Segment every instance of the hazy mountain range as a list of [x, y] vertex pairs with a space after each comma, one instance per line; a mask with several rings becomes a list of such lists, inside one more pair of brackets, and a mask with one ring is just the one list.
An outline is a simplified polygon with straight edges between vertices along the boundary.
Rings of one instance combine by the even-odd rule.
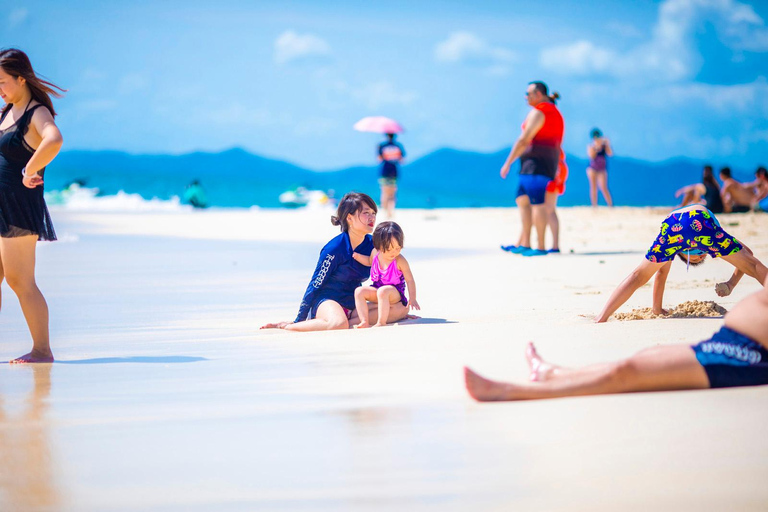
[[[87, 186], [100, 188], [102, 194], [112, 195], [121, 190], [130, 193], [138, 193], [148, 199], [155, 197], [165, 199], [183, 194], [185, 186], [194, 179], [201, 180], [212, 206], [247, 206], [278, 207], [278, 194], [298, 186], [333, 191], [337, 197], [350, 190], [363, 191], [378, 199], [378, 166], [344, 168], [336, 171], [313, 171], [282, 161], [266, 158], [238, 148], [216, 153], [199, 152], [181, 155], [135, 155], [113, 151], [70, 151], [61, 153], [46, 171], [46, 189], [61, 189], [74, 180], [86, 180]], [[399, 184], [399, 207], [418, 207], [513, 206], [517, 186], [516, 167], [506, 181], [499, 178], [499, 170], [509, 149], [493, 153], [480, 153], [447, 149], [440, 149], [403, 166]], [[654, 163], [617, 156], [610, 160], [609, 183], [616, 204], [634, 206], [675, 204], [674, 191], [681, 186], [699, 181], [703, 163], [683, 158]], [[558, 203], [565, 206], [588, 204], [587, 159], [567, 155], [570, 173], [565, 194]], [[736, 178], [751, 179], [751, 173], [735, 171]]]

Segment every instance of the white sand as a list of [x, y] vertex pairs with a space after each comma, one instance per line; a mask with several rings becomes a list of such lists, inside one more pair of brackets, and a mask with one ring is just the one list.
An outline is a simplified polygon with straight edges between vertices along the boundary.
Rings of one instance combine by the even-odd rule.
[[[542, 355], [560, 364], [577, 365], [618, 358], [655, 344], [699, 341], [719, 328], [723, 319], [658, 319], [597, 325], [590, 322], [618, 282], [640, 261], [666, 212], [662, 209], [561, 209], [563, 255], [529, 259], [501, 252], [497, 246], [515, 241], [518, 213], [505, 209], [400, 211], [397, 218], [406, 232], [405, 250], [418, 284], [423, 320], [385, 329], [300, 334], [257, 330], [265, 321], [292, 320], [322, 245], [337, 233], [325, 211], [216, 211], [183, 213], [107, 214], [52, 212], [61, 241], [38, 246], [38, 278], [50, 306], [56, 365], [33, 368], [0, 365], [0, 510], [162, 511], [291, 510], [764, 510], [768, 499], [768, 441], [760, 429], [768, 422], [768, 387], [567, 399], [523, 403], [477, 404], [464, 391], [461, 369], [466, 364], [493, 379], [525, 380], [524, 345], [534, 339]], [[687, 272], [682, 264], [674, 264], [664, 304], [671, 307], [688, 300], [714, 300], [727, 309], [760, 286], [747, 276], [729, 298], [717, 298], [713, 285], [731, 274], [731, 266], [716, 260]], [[28, 334], [14, 294], [3, 284], [2, 362], [29, 350]], [[721, 216], [724, 228], [749, 244], [759, 258], [768, 262], [768, 215]], [[650, 306], [651, 287], [646, 285], [620, 311]]]

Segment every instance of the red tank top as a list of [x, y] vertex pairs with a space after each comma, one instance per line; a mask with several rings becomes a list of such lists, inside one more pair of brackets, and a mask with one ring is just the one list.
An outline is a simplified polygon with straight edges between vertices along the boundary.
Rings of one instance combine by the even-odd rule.
[[542, 127], [532, 140], [532, 145], [550, 146], [559, 147], [562, 142], [564, 130], [564, 122], [561, 114], [555, 105], [549, 102], [542, 102], [535, 106], [536, 109], [542, 112], [545, 117], [544, 123]]

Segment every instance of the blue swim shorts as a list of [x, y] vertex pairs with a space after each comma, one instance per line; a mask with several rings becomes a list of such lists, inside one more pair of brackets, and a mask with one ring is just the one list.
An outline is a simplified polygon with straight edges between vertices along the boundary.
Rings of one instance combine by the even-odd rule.
[[516, 197], [527, 196], [532, 205], [537, 205], [544, 204], [547, 185], [552, 180], [547, 176], [536, 174], [519, 174], [519, 185]]
[[765, 347], [746, 336], [727, 327], [723, 327], [708, 340], [703, 341], [692, 347], [699, 362], [703, 367], [707, 375], [712, 388], [717, 388], [762, 385], [768, 384], [768, 351]]

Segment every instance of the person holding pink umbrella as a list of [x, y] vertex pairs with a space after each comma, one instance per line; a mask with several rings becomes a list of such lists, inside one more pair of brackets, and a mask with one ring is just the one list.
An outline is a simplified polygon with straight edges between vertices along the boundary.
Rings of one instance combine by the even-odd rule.
[[405, 156], [405, 151], [402, 145], [394, 140], [396, 136], [394, 133], [387, 133], [387, 140], [379, 145], [378, 152], [381, 163], [381, 176], [379, 180], [381, 191], [381, 196], [380, 205], [387, 213], [388, 219], [393, 217], [396, 202], [397, 182], [399, 167]]
[[394, 216], [399, 168], [405, 157], [405, 151], [402, 145], [395, 140], [396, 134], [404, 132], [402, 126], [394, 120], [383, 116], [364, 117], [354, 125], [354, 130], [386, 134], [387, 140], [378, 146], [378, 157], [381, 164], [381, 176], [379, 180], [381, 191], [380, 207], [386, 211], [388, 219]]

